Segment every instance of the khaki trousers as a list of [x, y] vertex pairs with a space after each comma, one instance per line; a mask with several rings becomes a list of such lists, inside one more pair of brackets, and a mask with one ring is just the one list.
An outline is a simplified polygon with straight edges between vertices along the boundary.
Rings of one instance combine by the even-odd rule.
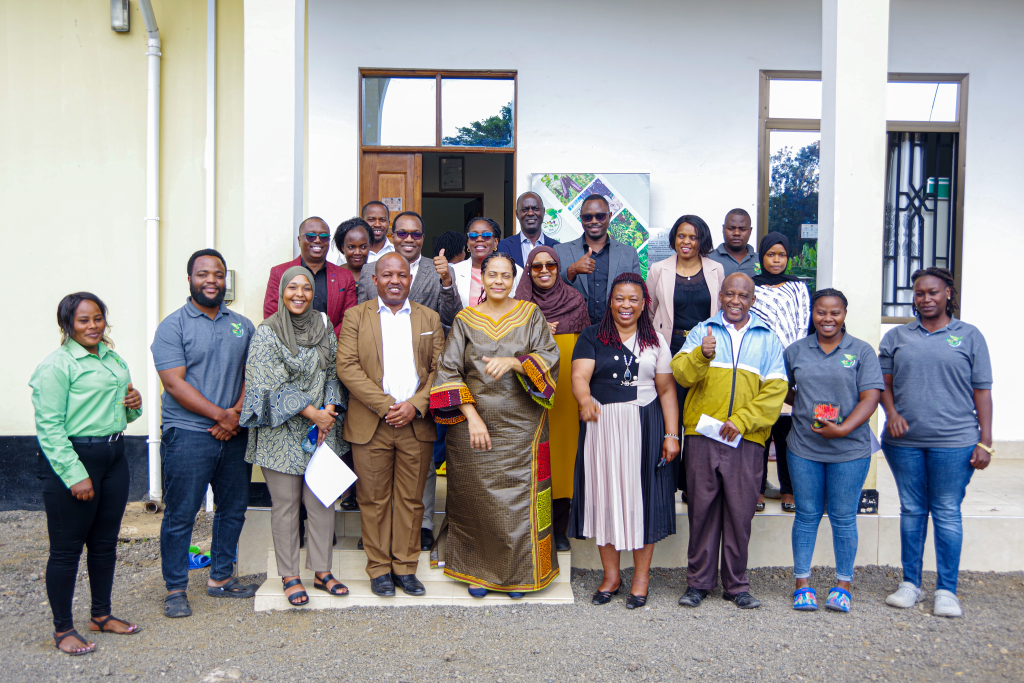
[[323, 505], [307, 486], [302, 475], [285, 474], [264, 468], [263, 473], [272, 498], [271, 523], [278, 572], [281, 577], [299, 576], [299, 505], [301, 500], [307, 511], [306, 568], [318, 572], [330, 572], [332, 565], [332, 540], [335, 529], [335, 512], [333, 504], [329, 507]]
[[429, 467], [432, 463], [433, 442], [418, 441], [410, 424], [396, 429], [381, 419], [374, 435], [366, 445], [351, 444], [357, 480], [356, 485], [361, 521], [362, 540], [367, 557], [367, 573], [371, 579], [392, 572], [398, 575], [415, 574], [420, 554], [420, 530], [424, 510], [423, 495]]

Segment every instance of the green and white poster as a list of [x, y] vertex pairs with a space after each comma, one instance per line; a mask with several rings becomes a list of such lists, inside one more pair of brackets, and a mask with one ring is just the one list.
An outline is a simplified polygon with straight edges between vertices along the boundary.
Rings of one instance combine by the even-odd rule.
[[650, 173], [534, 173], [532, 177], [532, 190], [541, 196], [546, 209], [543, 229], [545, 234], [562, 242], [572, 241], [584, 233], [579, 217], [582, 201], [591, 194], [600, 194], [608, 200], [612, 216], [608, 232], [618, 241], [633, 246], [638, 253], [642, 276], [646, 278], [648, 266], [648, 247], [651, 237], [649, 227]]

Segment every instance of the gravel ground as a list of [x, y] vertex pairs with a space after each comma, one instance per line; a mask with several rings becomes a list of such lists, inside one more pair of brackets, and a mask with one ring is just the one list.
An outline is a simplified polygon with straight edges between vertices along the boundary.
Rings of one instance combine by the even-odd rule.
[[[898, 570], [888, 567], [859, 568], [853, 592], [854, 608], [850, 614], [793, 612], [788, 567], [751, 570], [752, 592], [764, 602], [760, 610], [740, 611], [714, 591], [699, 609], [681, 608], [675, 603], [685, 587], [683, 570], [655, 570], [647, 610], [625, 611], [622, 594], [607, 606], [593, 608], [588, 599], [600, 582], [600, 572], [573, 571], [574, 606], [533, 606], [511, 603], [495, 608], [354, 608], [336, 611], [253, 613], [251, 601], [208, 598], [204, 591], [206, 571], [193, 571], [189, 595], [194, 617], [172, 621], [163, 617], [158, 540], [144, 537], [121, 543], [115, 590], [115, 615], [138, 622], [145, 628], [137, 637], [96, 633], [97, 653], [73, 659], [54, 650], [50, 636], [52, 625], [43, 582], [47, 543], [43, 512], [9, 512], [0, 514], [0, 677], [4, 682], [76, 680], [121, 681], [346, 681], [421, 682], [454, 679], [497, 682], [730, 680], [737, 681], [1024, 681], [1024, 574], [962, 573], [960, 594], [966, 618], [954, 621], [930, 616], [930, 598], [917, 609], [895, 610], [882, 602], [900, 580]], [[84, 634], [88, 617], [88, 585], [83, 560], [75, 607], [76, 624]], [[831, 569], [816, 568], [813, 583], [822, 599], [830, 586]], [[209, 519], [201, 512], [194, 539], [208, 549], [210, 533]], [[925, 576], [926, 590], [934, 590], [934, 573]], [[624, 585], [630, 581], [631, 571], [623, 571]], [[247, 579], [262, 583], [265, 574]]]

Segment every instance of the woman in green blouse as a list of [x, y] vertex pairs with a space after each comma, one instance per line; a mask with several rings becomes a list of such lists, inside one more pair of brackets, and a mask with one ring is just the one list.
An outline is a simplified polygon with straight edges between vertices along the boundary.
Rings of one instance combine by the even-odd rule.
[[50, 545], [46, 574], [46, 588], [53, 615], [55, 647], [73, 656], [90, 653], [97, 647], [75, 631], [72, 618], [72, 604], [82, 546], [88, 545], [87, 564], [92, 595], [90, 631], [137, 634], [141, 627], [111, 616], [111, 596], [116, 560], [117, 539], [128, 498], [130, 475], [124, 452], [123, 429], [142, 414], [140, 393], [132, 385], [129, 370], [106, 336], [107, 308], [95, 294], [80, 292], [64, 297], [58, 305], [57, 317], [63, 344], [40, 363], [30, 379], [38, 439], [42, 453], [39, 464]]
[[271, 526], [278, 569], [290, 604], [300, 607], [309, 603], [299, 576], [299, 505], [301, 500], [308, 514], [306, 567], [316, 572], [313, 587], [337, 596], [348, 594], [348, 589], [331, 575], [334, 507], [322, 503], [304, 482], [305, 469], [316, 446], [326, 442], [339, 456], [349, 452], [349, 446], [341, 437], [342, 417], [338, 416], [348, 405], [336, 375], [337, 340], [330, 319], [311, 308], [316, 285], [311, 271], [297, 265], [286, 270], [279, 283], [279, 309], [259, 326], [250, 344], [245, 377], [245, 395], [239, 424], [249, 428], [246, 461], [261, 466], [272, 498]]

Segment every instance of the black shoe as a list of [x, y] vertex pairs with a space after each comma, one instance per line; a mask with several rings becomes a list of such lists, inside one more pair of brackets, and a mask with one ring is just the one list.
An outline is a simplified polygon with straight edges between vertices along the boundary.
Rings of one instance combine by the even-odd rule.
[[433, 533], [431, 529], [421, 528], [421, 550], [426, 551], [431, 550], [435, 540]]
[[384, 574], [371, 580], [371, 589], [374, 594], [380, 597], [395, 597], [395, 587], [390, 575], [388, 574]]
[[355, 495], [345, 496], [341, 501], [340, 504], [341, 509], [348, 511], [353, 511], [358, 510], [358, 505], [357, 500]]
[[556, 551], [560, 552], [571, 551], [571, 545], [569, 539], [566, 534], [559, 533], [555, 533], [554, 536]]
[[688, 587], [686, 593], [680, 597], [678, 604], [682, 606], [696, 607], [699, 606], [706, 596], [709, 591], [705, 590]]
[[630, 610], [645, 606], [648, 595], [639, 596], [631, 594], [626, 598], [626, 608]]
[[357, 543], [357, 548], [360, 550], [364, 550], [364, 547], [362, 537], [360, 537]]
[[621, 587], [621, 583], [614, 591], [599, 591], [595, 592], [592, 598], [592, 605], [603, 605], [609, 603], [612, 597], [618, 595]]
[[392, 572], [390, 576], [394, 584], [400, 586], [407, 595], [419, 596], [425, 594], [425, 588], [421, 581], [414, 574], [404, 575], [398, 575]]
[[723, 592], [723, 599], [734, 602], [739, 609], [753, 609], [761, 606], [761, 602], [748, 592], [744, 591], [735, 595], [731, 595], [727, 593]]

